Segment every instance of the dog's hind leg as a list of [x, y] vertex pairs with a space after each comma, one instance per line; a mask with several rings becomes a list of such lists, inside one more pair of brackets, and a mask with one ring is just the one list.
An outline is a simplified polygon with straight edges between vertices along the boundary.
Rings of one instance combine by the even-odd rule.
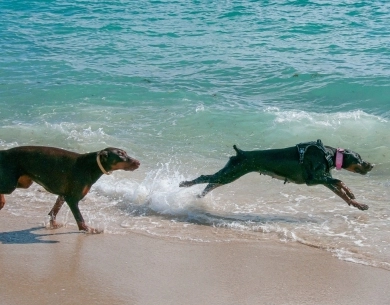
[[214, 189], [224, 184], [213, 183], [209, 183], [203, 191], [203, 192], [196, 197], [201, 198], [203, 197], [208, 193]]
[[207, 183], [211, 181], [214, 175], [202, 175], [197, 178], [193, 180], [189, 181], [184, 181], [180, 182], [179, 187], [189, 187], [194, 185], [197, 184]]
[[[14, 176], [10, 176], [13, 178], [8, 177], [7, 179], [3, 179], [2, 183], [0, 186], [1, 191], [7, 194], [11, 193], [15, 190], [16, 186], [18, 188], [26, 188], [30, 187], [33, 182], [28, 176], [21, 176], [18, 178]], [[3, 208], [6, 202], [3, 194], [0, 194], [0, 210]]]
[[[232, 165], [232, 159], [221, 170], [216, 173], [212, 175], [202, 175], [195, 179], [190, 181], [183, 181], [178, 185], [181, 187], [189, 187], [198, 184], [207, 183], [221, 185], [230, 183], [242, 176], [248, 172], [249, 172], [242, 167], [237, 164]], [[234, 156], [230, 159], [235, 158]]]
[[21, 176], [20, 176], [17, 182], [17, 188], [22, 188], [26, 189], [30, 187], [32, 185], [33, 181], [29, 176], [25, 175]]
[[222, 169], [213, 175], [203, 175], [191, 181], [184, 181], [180, 183], [179, 187], [188, 187], [196, 184], [209, 183], [200, 195], [198, 195], [199, 198], [203, 197], [208, 193], [214, 189], [218, 187], [232, 182], [239, 178], [248, 172], [239, 166], [231, 166], [230, 160], [227, 165]]
[[247, 164], [244, 152], [236, 147], [234, 144], [234, 148], [237, 154], [236, 156], [232, 156], [224, 167], [216, 173], [212, 175], [202, 175], [195, 179], [190, 181], [183, 181], [178, 185], [181, 187], [189, 187], [198, 184], [205, 183], [209, 183], [203, 191], [198, 197], [203, 197], [209, 192], [219, 186], [230, 183], [234, 181], [249, 172], [251, 167]]
[[241, 167], [234, 165], [236, 166], [229, 166], [230, 160], [229, 163], [221, 170], [215, 174], [209, 177], [207, 182], [209, 183], [203, 191], [198, 197], [200, 198], [205, 196], [208, 193], [218, 187], [223, 185], [228, 184], [236, 180], [242, 176], [247, 173], [247, 171], [243, 171]]
[[48, 215], [50, 216], [50, 228], [52, 229], [56, 229], [62, 226], [63, 225], [59, 225], [56, 221], [56, 216], [61, 208], [65, 201], [64, 197], [59, 195], [52, 209], [51, 210]]
[[0, 194], [0, 210], [4, 207], [5, 203], [6, 203], [5, 198], [3, 194]]
[[18, 179], [16, 175], [5, 175], [5, 173], [0, 169], [0, 211], [5, 205], [6, 201], [4, 195], [5, 194], [10, 194], [15, 190], [17, 183]]

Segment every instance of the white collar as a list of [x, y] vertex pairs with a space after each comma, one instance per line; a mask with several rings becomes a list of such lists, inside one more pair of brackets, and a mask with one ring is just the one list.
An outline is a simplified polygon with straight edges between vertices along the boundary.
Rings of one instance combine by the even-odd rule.
[[100, 151], [97, 155], [97, 156], [96, 160], [99, 167], [102, 172], [107, 175], [110, 175], [110, 172], [107, 172], [102, 165], [100, 159]]

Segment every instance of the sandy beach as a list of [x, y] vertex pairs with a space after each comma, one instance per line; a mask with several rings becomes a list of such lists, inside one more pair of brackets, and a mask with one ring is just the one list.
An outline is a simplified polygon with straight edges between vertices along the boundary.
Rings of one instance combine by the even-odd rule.
[[1, 279], [0, 293], [2, 305], [43, 304], [57, 303], [64, 304], [246, 304], [390, 304], [390, 272], [382, 269], [340, 261], [324, 251], [296, 244], [286, 244], [267, 241], [253, 243], [245, 242], [200, 243], [158, 238], [136, 234], [117, 235], [109, 234], [89, 235], [77, 232], [74, 228], [63, 228], [53, 231], [28, 222], [26, 218], [11, 215], [5, 207], [0, 213], [0, 257]]

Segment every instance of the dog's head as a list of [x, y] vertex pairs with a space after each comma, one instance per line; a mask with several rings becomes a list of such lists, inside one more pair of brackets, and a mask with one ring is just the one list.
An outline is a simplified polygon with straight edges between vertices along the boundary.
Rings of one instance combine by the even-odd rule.
[[128, 156], [124, 150], [118, 148], [108, 147], [98, 153], [101, 163], [107, 172], [118, 170], [133, 171], [137, 169], [140, 165], [139, 161], [133, 158]]
[[343, 163], [342, 168], [346, 170], [364, 175], [368, 172], [372, 170], [373, 166], [372, 164], [363, 160], [359, 154], [351, 150], [347, 149], [345, 149], [343, 153]]

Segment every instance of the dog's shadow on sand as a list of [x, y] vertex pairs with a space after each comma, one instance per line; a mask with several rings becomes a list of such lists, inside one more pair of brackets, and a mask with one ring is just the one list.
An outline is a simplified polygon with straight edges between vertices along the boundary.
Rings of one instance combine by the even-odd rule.
[[150, 207], [151, 206], [147, 203], [139, 205], [134, 204], [122, 205], [123, 206], [118, 205], [118, 209], [132, 216], [140, 217], [145, 216], [147, 217], [154, 216], [170, 221], [180, 222], [206, 226], [224, 226], [229, 223], [254, 224], [283, 224], [306, 223], [318, 223], [321, 221], [314, 217], [310, 217], [303, 215], [291, 215], [271, 214], [267, 213], [263, 215], [247, 213], [214, 213], [199, 207], [192, 206], [178, 213], [166, 213], [158, 211]]
[[34, 244], [38, 243], [47, 244], [52, 244], [59, 243], [59, 241], [53, 240], [49, 240], [41, 239], [47, 236], [53, 236], [65, 234], [74, 234], [79, 232], [54, 233], [46, 234], [37, 234], [33, 232], [40, 230], [44, 230], [44, 227], [34, 227], [29, 229], [14, 231], [0, 232], [0, 244]]

